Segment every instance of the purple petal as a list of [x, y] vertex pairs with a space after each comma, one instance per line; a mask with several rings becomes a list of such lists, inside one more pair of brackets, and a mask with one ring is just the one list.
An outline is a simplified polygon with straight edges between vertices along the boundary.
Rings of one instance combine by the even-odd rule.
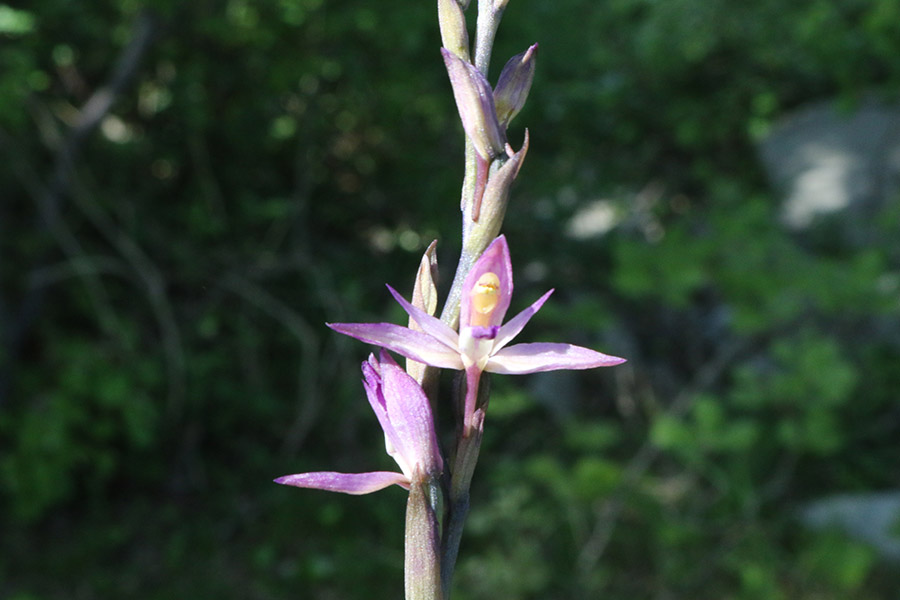
[[587, 348], [563, 343], [528, 343], [514, 345], [503, 349], [491, 357], [485, 368], [486, 371], [504, 374], [523, 374], [555, 370], [576, 370], [618, 365], [626, 361], [624, 359], [604, 354]]
[[424, 311], [414, 306], [403, 298], [396, 290], [389, 285], [386, 285], [390, 292], [395, 299], [422, 329], [426, 333], [430, 335], [449, 347], [454, 348], [458, 346], [459, 337], [457, 332], [438, 319], [428, 314]]
[[437, 443], [432, 412], [428, 398], [418, 383], [384, 353], [382, 357], [382, 369], [384, 396], [389, 419], [399, 441], [399, 450], [407, 463], [405, 471], [411, 476], [416, 464], [420, 465], [426, 473], [437, 472], [441, 469], [442, 463]]
[[551, 289], [530, 306], [521, 312], [508, 322], [502, 326], [495, 341], [494, 348], [495, 353], [505, 346], [518, 335], [534, 314], [538, 311], [553, 292], [555, 290]]
[[462, 288], [460, 311], [460, 330], [471, 325], [471, 304], [470, 300], [473, 289], [483, 274], [490, 272], [496, 274], [499, 280], [499, 295], [498, 302], [490, 316], [490, 325], [501, 325], [509, 305], [513, 289], [512, 268], [508, 245], [504, 236], [500, 234], [485, 250], [469, 271]]
[[463, 369], [462, 362], [456, 349], [449, 348], [430, 335], [397, 325], [388, 323], [332, 323], [327, 326], [334, 330], [367, 343], [384, 347], [408, 358], [440, 368]]
[[401, 473], [379, 471], [381, 472], [354, 473], [320, 472], [303, 473], [280, 477], [274, 480], [276, 483], [298, 487], [345, 493], [355, 495], [366, 494], [380, 490], [395, 484], [405, 488], [409, 490], [409, 480]]
[[365, 379], [364, 386], [368, 400], [380, 424], [385, 436], [386, 452], [400, 465], [402, 470], [407, 473], [399, 453], [402, 442], [398, 436], [391, 422], [387, 409], [387, 404], [383, 392], [382, 365], [375, 361], [374, 356], [370, 354], [369, 360], [361, 365]]

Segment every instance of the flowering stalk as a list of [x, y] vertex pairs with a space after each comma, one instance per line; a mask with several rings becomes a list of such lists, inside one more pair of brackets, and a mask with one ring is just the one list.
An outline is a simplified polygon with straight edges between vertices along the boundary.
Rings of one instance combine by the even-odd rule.
[[494, 240], [468, 271], [462, 288], [458, 331], [407, 301], [389, 285], [388, 290], [416, 324], [416, 328], [387, 323], [329, 323], [333, 330], [395, 352], [415, 361], [435, 367], [464, 371], [466, 388], [454, 406], [461, 406], [461, 426], [457, 434], [457, 449], [450, 478], [449, 515], [444, 535], [444, 588], [448, 588], [468, 507], [469, 487], [480, 448], [488, 394], [479, 394], [482, 373], [523, 374], [564, 369], [586, 369], [621, 364], [624, 359], [567, 343], [532, 343], [510, 344], [546, 301], [553, 290], [548, 291], [530, 306], [508, 321], [503, 321], [511, 303], [513, 288], [512, 266], [507, 240], [501, 235]]
[[[440, 600], [448, 598], [469, 502], [471, 483], [480, 452], [489, 397], [487, 373], [522, 374], [564, 369], [585, 369], [617, 365], [625, 360], [568, 343], [511, 343], [552, 294], [551, 289], [514, 317], [506, 321], [513, 294], [513, 271], [507, 239], [500, 232], [512, 187], [530, 146], [527, 128], [518, 151], [507, 140], [507, 127], [525, 103], [534, 77], [537, 43], [507, 61], [493, 89], [487, 79], [493, 41], [508, 0], [479, 0], [474, 53], [470, 52], [464, 12], [470, 0], [437, 0], [443, 57], [466, 138], [466, 169], [461, 197], [462, 252], [440, 319], [434, 316], [437, 305], [435, 242], [430, 245], [421, 260], [410, 302], [388, 285], [388, 290], [409, 316], [406, 326], [390, 323], [330, 323], [330, 329], [382, 348], [378, 360], [373, 354], [362, 366], [365, 392], [385, 435], [385, 450], [400, 466], [400, 472], [337, 473], [331, 472], [300, 473], [275, 479], [280, 484], [362, 495], [396, 484], [408, 490], [405, 545], [405, 591], [407, 600]], [[455, 441], [445, 461], [438, 444], [431, 404], [438, 402], [435, 382], [440, 368], [459, 371], [459, 386], [452, 405], [458, 413]], [[385, 350], [407, 357], [405, 372]]]
[[440, 538], [438, 512], [441, 506], [436, 500], [441, 495], [439, 479], [435, 478], [429, 478], [413, 483], [407, 503], [404, 576], [405, 584], [405, 596], [407, 600], [441, 600], [444, 596], [441, 584]]
[[[496, 89], [492, 90], [485, 74], [487, 64], [482, 70], [446, 48], [441, 49], [464, 130], [467, 134], [466, 167], [461, 204], [463, 215], [463, 247], [455, 278], [441, 317], [450, 327], [455, 326], [458, 316], [461, 288], [468, 271], [487, 246], [499, 233], [505, 214], [510, 189], [521, 167], [529, 146], [529, 136], [526, 128], [523, 144], [517, 153], [506, 140], [507, 126], [524, 106], [533, 80], [537, 48], [537, 44], [508, 61], [501, 74]], [[479, 31], [494, 31], [506, 3], [496, 1], [479, 3]], [[494, 30], [489, 29], [487, 24], [493, 24]], [[482, 8], [489, 4], [493, 9]]]

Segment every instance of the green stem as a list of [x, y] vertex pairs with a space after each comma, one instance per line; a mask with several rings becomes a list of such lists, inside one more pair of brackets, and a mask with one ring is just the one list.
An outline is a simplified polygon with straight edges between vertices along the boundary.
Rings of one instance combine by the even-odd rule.
[[405, 545], [405, 600], [443, 600], [441, 575], [440, 542], [438, 520], [435, 504], [439, 504], [439, 495], [435, 496], [435, 490], [439, 494], [439, 486], [436, 479], [431, 478], [424, 481], [415, 479], [411, 484], [407, 507]]
[[[441, 539], [441, 588], [444, 599], [450, 599], [450, 589], [464, 526], [469, 510], [469, 492], [482, 441], [484, 412], [487, 403], [488, 385], [479, 386], [479, 377], [468, 377], [467, 392], [458, 394], [457, 400], [468, 398], [455, 404], [463, 414], [460, 424], [459, 438], [450, 478], [447, 516]], [[488, 245], [499, 232], [505, 213], [505, 202], [494, 210], [489, 219], [480, 214], [480, 198], [475, 197], [484, 193], [485, 185], [506, 161], [505, 156], [489, 165], [482, 165], [483, 170], [489, 169], [489, 174], [481, 173], [480, 187], [477, 156], [472, 143], [467, 138], [466, 149], [465, 173], [461, 196], [461, 209], [463, 217], [463, 241], [461, 254], [453, 282], [441, 315], [441, 320], [454, 329], [458, 327], [462, 288], [469, 271]], [[507, 0], [478, 0], [474, 65], [487, 77], [494, 39]], [[478, 402], [471, 401], [477, 396]]]
[[[469, 510], [470, 486], [479, 455], [482, 441], [485, 411], [489, 395], [489, 379], [485, 377], [467, 377], [466, 389], [457, 388], [457, 406], [461, 406], [471, 390], [476, 397], [475, 410], [468, 422], [461, 423], [459, 441], [454, 459], [450, 484], [448, 492], [448, 515], [444, 525], [442, 544], [441, 576], [443, 593], [448, 599], [464, 526]], [[470, 389], [474, 386], [478, 387], [474, 390]], [[484, 381], [481, 386], [478, 381]]]
[[[479, 426], [468, 431], [468, 435], [460, 439], [450, 486], [449, 515], [445, 524], [442, 542], [441, 577], [444, 598], [450, 598], [450, 590], [465, 522], [469, 511], [469, 491], [482, 440], [483, 428]], [[479, 425], [483, 425], [483, 412], [479, 412], [481, 416]]]
[[487, 78], [493, 44], [506, 3], [493, 0], [479, 0], [478, 7], [478, 15], [476, 23], [475, 58], [474, 64]]

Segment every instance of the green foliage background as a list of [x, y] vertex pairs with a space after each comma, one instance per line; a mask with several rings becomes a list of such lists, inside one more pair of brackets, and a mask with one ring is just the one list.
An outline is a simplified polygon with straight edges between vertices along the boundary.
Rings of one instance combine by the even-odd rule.
[[[447, 280], [457, 257], [463, 140], [442, 63], [433, 2], [366, 2], [358, 0], [40, 1], [23, 8], [0, 4], [0, 457], [0, 596], [17, 600], [120, 598], [398, 598], [402, 593], [402, 490], [360, 498], [281, 488], [271, 478], [305, 470], [392, 468], [358, 382], [366, 347], [328, 332], [324, 321], [401, 320], [382, 284], [408, 290], [422, 249], [435, 237]], [[777, 225], [778, 198], [765, 182], [753, 147], [776, 118], [805, 103], [836, 96], [849, 110], [865, 95], [894, 99], [900, 85], [900, 5], [891, 0], [759, 0], [510, 0], [495, 50], [494, 68], [535, 40], [541, 45], [534, 91], [510, 133], [515, 147], [528, 125], [533, 143], [512, 199], [506, 227], [517, 275], [517, 309], [551, 286], [558, 291], [526, 333], [533, 339], [566, 339], [630, 358], [626, 366], [594, 372], [493, 379], [494, 394], [456, 586], [458, 599], [596, 598], [863, 599], [893, 597], [899, 584], [896, 568], [840, 534], [806, 532], [795, 519], [799, 506], [827, 493], [897, 489], [900, 365], [897, 318], [900, 257], [897, 204], [873, 216], [867, 245], [827, 234], [790, 235]], [[606, 236], [580, 241], [564, 234], [577, 209], [596, 199], [608, 200], [617, 224]], [[80, 135], [88, 101], [106, 88], [117, 94], [97, 127]], [[140, 60], [128, 65], [127, 50], [142, 31], [151, 33]]]

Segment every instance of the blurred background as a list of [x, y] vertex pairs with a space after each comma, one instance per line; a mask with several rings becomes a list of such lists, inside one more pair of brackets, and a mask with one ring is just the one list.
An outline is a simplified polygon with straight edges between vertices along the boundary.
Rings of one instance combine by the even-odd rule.
[[[325, 321], [405, 321], [383, 286], [387, 281], [408, 295], [422, 250], [437, 238], [445, 291], [458, 257], [463, 138], [440, 54], [434, 2], [339, 0], [97, 0], [0, 3], [0, 596], [14, 600], [121, 598], [362, 599], [401, 597], [405, 494], [399, 487], [362, 498], [286, 488], [270, 483], [278, 475], [313, 470], [393, 469], [358, 380], [367, 346], [328, 331]], [[900, 4], [892, 0], [553, 0], [511, 0], [498, 36], [490, 80], [510, 56], [539, 41], [538, 71], [528, 104], [509, 130], [515, 148], [529, 127], [532, 144], [511, 199], [506, 226], [516, 277], [515, 312], [552, 286], [558, 290], [524, 333], [525, 341], [570, 341], [630, 359], [617, 369], [492, 378], [493, 394], [456, 585], [458, 599], [895, 599], [900, 581], [900, 318]]]

